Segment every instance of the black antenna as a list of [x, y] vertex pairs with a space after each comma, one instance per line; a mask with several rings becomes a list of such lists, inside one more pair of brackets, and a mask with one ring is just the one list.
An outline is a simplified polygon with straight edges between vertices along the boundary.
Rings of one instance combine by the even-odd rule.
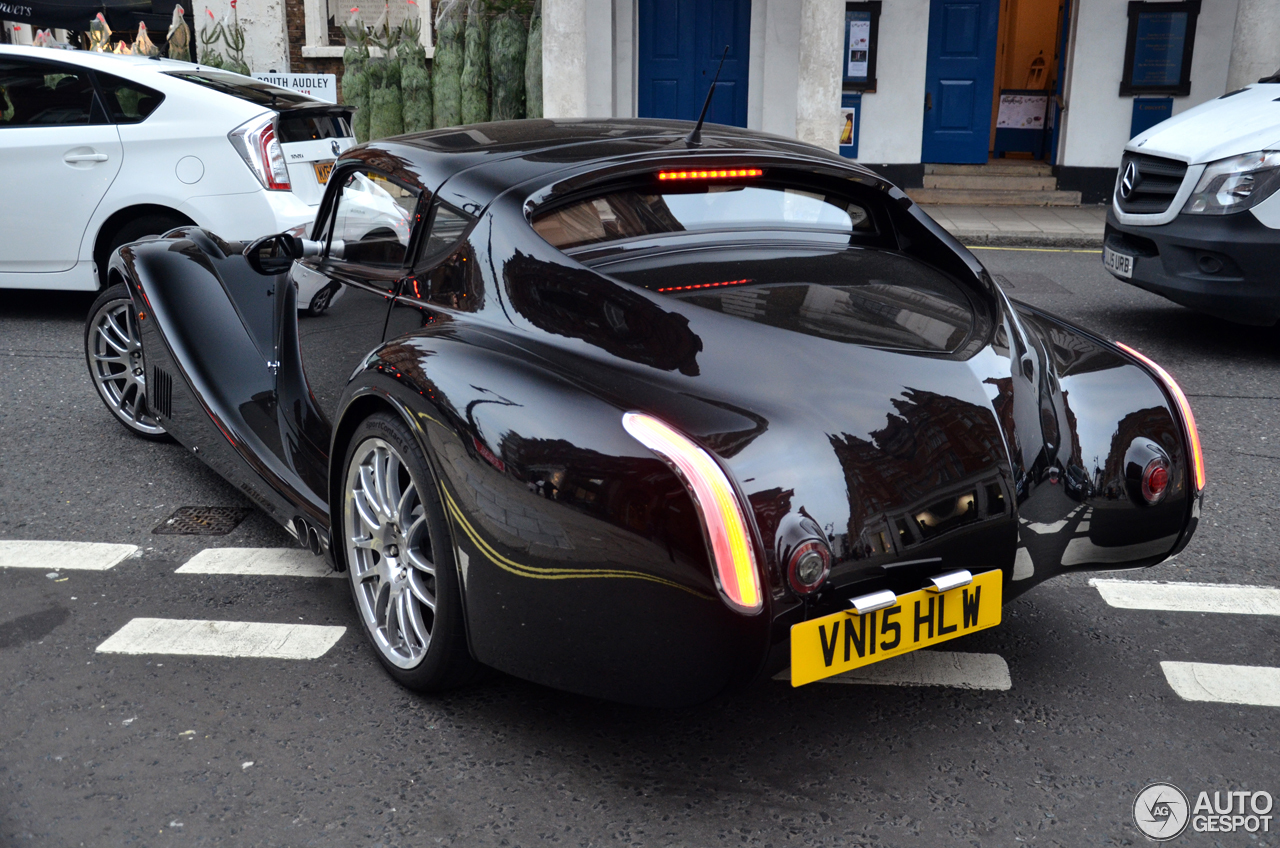
[[723, 64], [730, 46], [726, 45], [716, 73], [696, 124], [692, 131], [685, 139], [687, 145], [692, 147], [701, 146], [700, 136], [703, 124], [714, 93]]

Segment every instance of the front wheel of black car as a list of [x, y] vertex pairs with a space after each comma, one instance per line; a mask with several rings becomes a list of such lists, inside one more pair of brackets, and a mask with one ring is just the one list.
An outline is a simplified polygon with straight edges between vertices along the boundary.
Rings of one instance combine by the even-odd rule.
[[117, 284], [102, 292], [91, 307], [84, 337], [86, 363], [100, 398], [120, 423], [131, 432], [142, 438], [159, 441], [168, 439], [164, 429], [151, 413], [147, 403], [145, 370], [141, 334], [128, 290], [123, 284]]
[[450, 537], [432, 473], [418, 445], [404, 423], [389, 413], [376, 413], [359, 424], [344, 460], [343, 490], [336, 516], [355, 604], [365, 632], [383, 665], [397, 682], [417, 691], [440, 691], [472, 681], [478, 670], [467, 649], [460, 592]]

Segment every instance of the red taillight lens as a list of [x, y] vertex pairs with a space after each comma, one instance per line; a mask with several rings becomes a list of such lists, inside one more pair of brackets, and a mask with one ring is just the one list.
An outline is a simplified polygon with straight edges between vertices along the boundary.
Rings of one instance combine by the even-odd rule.
[[1168, 463], [1162, 459], [1153, 459], [1144, 469], [1141, 482], [1141, 488], [1142, 494], [1147, 503], [1153, 505], [1161, 501], [1165, 494], [1168, 484]]
[[1137, 359], [1151, 369], [1161, 381], [1174, 399], [1182, 419], [1182, 423], [1187, 431], [1190, 448], [1193, 477], [1197, 493], [1203, 489], [1206, 481], [1202, 451], [1196, 423], [1189, 403], [1185, 395], [1174, 379], [1160, 366], [1152, 360], [1123, 343], [1115, 342], [1117, 346]]
[[291, 184], [286, 163], [281, 146], [276, 136], [274, 120], [274, 113], [267, 113], [254, 118], [229, 133], [229, 139], [248, 166], [264, 187], [270, 190], [291, 190]]
[[830, 572], [831, 556], [825, 545], [816, 541], [809, 541], [797, 547], [790, 557], [787, 569], [788, 581], [794, 591], [800, 594], [809, 594], [819, 589], [827, 578]]
[[713, 561], [713, 572], [722, 595], [729, 606], [741, 612], [754, 613], [762, 609], [763, 601], [754, 552], [746, 519], [737, 496], [725, 473], [706, 451], [660, 420], [642, 413], [629, 412], [623, 415], [623, 425], [627, 432], [664, 460], [679, 476], [693, 498]]
[[679, 181], [725, 179], [750, 178], [762, 176], [762, 169], [756, 168], [734, 169], [684, 170], [678, 171], [660, 171], [657, 178], [661, 181]]

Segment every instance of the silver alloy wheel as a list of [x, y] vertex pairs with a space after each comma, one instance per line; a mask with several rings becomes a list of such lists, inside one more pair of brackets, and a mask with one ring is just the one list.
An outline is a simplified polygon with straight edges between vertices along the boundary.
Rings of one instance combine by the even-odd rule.
[[130, 300], [109, 300], [92, 317], [88, 352], [95, 384], [110, 410], [130, 429], [149, 435], [161, 435], [166, 431], [151, 414], [147, 404], [145, 368], [140, 334]]
[[347, 470], [343, 504], [343, 521], [348, 569], [360, 615], [378, 651], [394, 666], [405, 669], [416, 667], [425, 656], [430, 644], [436, 609], [436, 570], [431, 551], [431, 542], [418, 485], [400, 455], [388, 442], [376, 437], [365, 440], [358, 447]]

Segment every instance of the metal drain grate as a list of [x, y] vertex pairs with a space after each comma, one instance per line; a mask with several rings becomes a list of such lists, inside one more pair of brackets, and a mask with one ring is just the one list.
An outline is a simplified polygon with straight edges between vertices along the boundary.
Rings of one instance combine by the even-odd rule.
[[229, 533], [253, 511], [251, 508], [229, 507], [188, 507], [179, 508], [163, 522], [152, 530], [152, 534], [167, 535], [224, 535]]

